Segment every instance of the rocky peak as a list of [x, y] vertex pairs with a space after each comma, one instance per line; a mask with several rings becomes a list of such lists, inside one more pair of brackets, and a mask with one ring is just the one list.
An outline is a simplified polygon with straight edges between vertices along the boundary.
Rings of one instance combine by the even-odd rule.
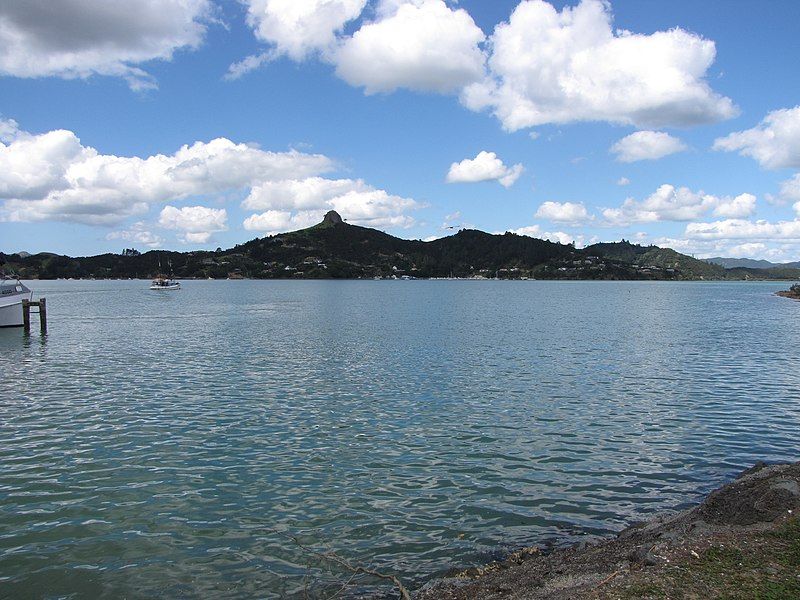
[[323, 224], [334, 225], [344, 223], [339, 213], [334, 210], [331, 210], [324, 215]]

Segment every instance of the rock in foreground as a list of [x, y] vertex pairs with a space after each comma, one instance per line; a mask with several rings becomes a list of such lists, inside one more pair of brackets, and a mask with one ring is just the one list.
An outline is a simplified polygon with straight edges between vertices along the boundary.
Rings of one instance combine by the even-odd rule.
[[617, 538], [588, 547], [558, 550], [546, 555], [531, 549], [517, 553], [504, 563], [485, 567], [477, 577], [467, 573], [426, 586], [415, 598], [426, 600], [631, 598], [800, 598], [800, 521], [797, 517], [800, 506], [800, 467], [799, 463], [768, 466], [761, 463], [743, 473], [734, 481], [713, 492], [698, 507], [625, 529]]

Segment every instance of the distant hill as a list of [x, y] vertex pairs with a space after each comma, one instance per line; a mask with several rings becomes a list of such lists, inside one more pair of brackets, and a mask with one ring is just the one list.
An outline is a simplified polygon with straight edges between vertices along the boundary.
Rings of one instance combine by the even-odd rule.
[[759, 260], [744, 258], [733, 258], [715, 257], [704, 260], [707, 262], [719, 265], [729, 269], [740, 268], [759, 269], [782, 268], [792, 268], [796, 269], [800, 268], [800, 261], [787, 263], [775, 263], [765, 260]]
[[725, 277], [725, 268], [718, 265], [711, 264], [704, 261], [695, 259], [671, 249], [654, 246], [643, 246], [624, 241], [613, 243], [600, 243], [584, 248], [586, 252], [593, 253], [643, 268], [672, 270], [690, 274], [694, 278], [720, 279]]
[[800, 270], [784, 268], [757, 269], [743, 268], [731, 269], [687, 256], [668, 248], [636, 245], [626, 241], [596, 244], [583, 249], [512, 233], [495, 235], [475, 230], [462, 230], [454, 235], [428, 242], [402, 239], [377, 230], [348, 224], [332, 210], [321, 223], [307, 229], [255, 239], [226, 250], [181, 252], [153, 250], [142, 254], [132, 247], [119, 253], [77, 258], [46, 253], [25, 256], [20, 254], [0, 254], [0, 269], [31, 279], [80, 278], [150, 278], [163, 271], [180, 278], [258, 278], [262, 279], [375, 278], [420, 278], [461, 277], [484, 278], [691, 280], [702, 279], [800, 278]]

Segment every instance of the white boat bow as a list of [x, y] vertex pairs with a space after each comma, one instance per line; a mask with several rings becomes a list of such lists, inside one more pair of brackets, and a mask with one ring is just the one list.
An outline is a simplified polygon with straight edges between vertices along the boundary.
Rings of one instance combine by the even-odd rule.
[[3, 277], [0, 281], [0, 327], [19, 327], [23, 326], [23, 321], [22, 300], [32, 301], [33, 292], [18, 279], [14, 278]]

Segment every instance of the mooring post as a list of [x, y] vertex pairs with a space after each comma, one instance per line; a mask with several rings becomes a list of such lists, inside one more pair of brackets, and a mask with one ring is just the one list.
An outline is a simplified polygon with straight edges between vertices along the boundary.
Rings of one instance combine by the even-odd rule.
[[23, 321], [23, 327], [25, 333], [30, 333], [30, 301], [26, 299], [22, 299]]
[[47, 323], [46, 302], [46, 298], [40, 298], [39, 303], [39, 312], [41, 333], [46, 335], [47, 329]]

